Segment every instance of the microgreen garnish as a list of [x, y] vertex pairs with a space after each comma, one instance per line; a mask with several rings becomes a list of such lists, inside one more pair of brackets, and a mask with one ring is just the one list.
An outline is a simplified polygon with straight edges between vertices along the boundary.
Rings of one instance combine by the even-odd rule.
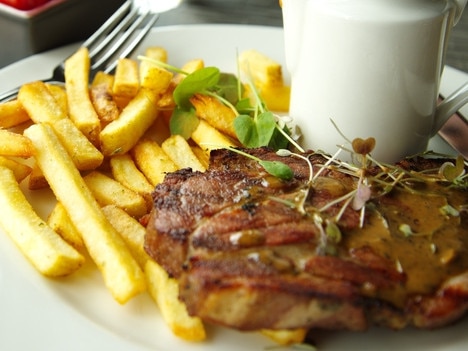
[[460, 211], [448, 204], [440, 208], [440, 212], [445, 215], [450, 216], [457, 217], [460, 215]]
[[276, 120], [271, 112], [265, 112], [258, 115], [253, 118], [247, 115], [239, 115], [234, 121], [234, 127], [239, 140], [244, 146], [252, 148], [256, 147], [269, 146], [272, 137], [276, 127]]
[[176, 87], [173, 93], [173, 97], [175, 102], [179, 108], [186, 109], [190, 109], [192, 106], [190, 102], [190, 98], [196, 93], [200, 93], [213, 87], [219, 82], [220, 78], [220, 70], [215, 67], [206, 67], [195, 71], [184, 78]]
[[282, 162], [276, 161], [263, 160], [257, 157], [238, 149], [231, 147], [226, 147], [230, 150], [234, 152], [244, 156], [258, 162], [268, 173], [283, 180], [289, 180], [293, 178], [294, 174], [292, 170], [289, 166]]
[[184, 79], [178, 84], [173, 93], [174, 102], [177, 106], [171, 118], [170, 129], [172, 134], [179, 134], [188, 139], [196, 127], [198, 118], [190, 101], [191, 97], [196, 94], [205, 94], [215, 97], [232, 109], [237, 117], [234, 122], [234, 129], [238, 139], [243, 146], [250, 148], [268, 146], [274, 149], [286, 148], [290, 141], [294, 142], [288, 135], [289, 130], [284, 123], [279, 123], [280, 119], [271, 112], [267, 110], [254, 85], [250, 81], [248, 83], [254, 96], [254, 104], [252, 105], [251, 99], [243, 97], [243, 91], [241, 82], [237, 77], [231, 74], [223, 73], [216, 67], [206, 67], [189, 74], [167, 64], [144, 57], [139, 58], [165, 68], [185, 75]]
[[408, 224], [401, 224], [399, 227], [400, 232], [402, 232], [405, 237], [409, 237], [413, 235], [414, 234], [412, 229], [411, 228]]
[[176, 134], [180, 135], [186, 139], [189, 139], [193, 132], [197, 127], [199, 123], [199, 119], [196, 117], [195, 112], [193, 108], [187, 110], [176, 107], [173, 112], [169, 123], [170, 129], [172, 134]]
[[445, 162], [440, 168], [440, 174], [448, 181], [457, 184], [461, 184], [465, 176], [465, 163], [463, 158], [460, 154], [455, 161], [455, 165], [451, 162]]

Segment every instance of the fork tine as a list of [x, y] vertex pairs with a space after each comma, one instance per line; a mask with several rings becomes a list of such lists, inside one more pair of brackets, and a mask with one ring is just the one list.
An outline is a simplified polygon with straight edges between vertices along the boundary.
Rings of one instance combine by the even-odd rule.
[[132, 5], [132, 1], [130, 0], [124, 3], [113, 15], [104, 22], [99, 29], [90, 36], [82, 45], [84, 47], [89, 47], [95, 44], [96, 41], [103, 35], [108, 33], [110, 29], [112, 29], [128, 11]]
[[[159, 14], [149, 13], [149, 19], [144, 27], [140, 30], [138, 34], [130, 43], [126, 45], [125, 49], [121, 52], [119, 56], [120, 58], [127, 57], [131, 54], [134, 50], [146, 36], [149, 32], [159, 17]], [[105, 70], [106, 73], [111, 73], [115, 68], [117, 64], [117, 60], [115, 60], [107, 66]]]
[[[105, 53], [99, 60], [92, 64], [91, 69], [93, 71], [103, 69], [109, 74], [115, 68], [117, 57], [125, 57], [130, 54], [146, 35], [160, 15], [155, 14], [148, 11], [139, 15], [132, 24], [115, 42]], [[146, 19], [147, 21], [146, 25], [141, 30], [139, 34], [128, 44], [124, 45], [137, 30], [139, 27]], [[118, 50], [122, 49], [122, 51]]]
[[93, 44], [89, 46], [85, 45], [85, 42], [82, 46], [89, 47], [90, 51], [89, 55], [91, 60], [96, 59], [99, 55], [109, 44], [113, 40], [119, 35], [123, 33], [125, 30], [135, 18], [137, 14], [138, 10], [137, 8], [132, 8], [124, 18], [120, 20], [116, 26], [116, 23], [111, 23], [107, 29], [106, 37], [96, 44], [97, 46], [93, 48], [91, 47]]

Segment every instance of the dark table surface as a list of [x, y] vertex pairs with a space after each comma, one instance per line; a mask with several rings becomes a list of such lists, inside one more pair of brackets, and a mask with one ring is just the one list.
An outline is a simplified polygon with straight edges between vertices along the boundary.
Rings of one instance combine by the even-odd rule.
[[[281, 8], [279, 7], [278, 0], [184, 0], [179, 7], [163, 14], [157, 24], [160, 26], [178, 24], [215, 23], [228, 23], [249, 24], [275, 26], [282, 26]], [[449, 65], [458, 69], [468, 72], [468, 8], [459, 22], [453, 30], [448, 47], [446, 62]]]

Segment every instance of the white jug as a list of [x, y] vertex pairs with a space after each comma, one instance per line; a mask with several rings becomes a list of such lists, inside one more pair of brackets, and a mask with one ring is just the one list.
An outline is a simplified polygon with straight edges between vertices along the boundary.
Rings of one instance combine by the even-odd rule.
[[371, 153], [373, 157], [383, 162], [394, 162], [404, 157], [424, 151], [430, 138], [435, 135], [449, 117], [468, 101], [468, 83], [441, 104], [437, 105], [440, 82], [448, 39], [452, 28], [460, 17], [467, 0], [282, 0], [284, 28], [286, 64], [292, 80], [290, 113], [301, 130], [303, 136], [302, 143], [305, 147], [333, 154], [340, 145], [350, 148], [346, 140], [376, 138], [376, 149]]

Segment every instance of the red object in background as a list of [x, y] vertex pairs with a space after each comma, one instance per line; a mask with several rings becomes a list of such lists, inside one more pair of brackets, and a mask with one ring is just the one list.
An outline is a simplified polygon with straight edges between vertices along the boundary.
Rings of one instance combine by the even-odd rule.
[[30, 10], [37, 7], [42, 5], [50, 1], [51, 0], [0, 0], [0, 3], [2, 3], [13, 7], [20, 10]]

